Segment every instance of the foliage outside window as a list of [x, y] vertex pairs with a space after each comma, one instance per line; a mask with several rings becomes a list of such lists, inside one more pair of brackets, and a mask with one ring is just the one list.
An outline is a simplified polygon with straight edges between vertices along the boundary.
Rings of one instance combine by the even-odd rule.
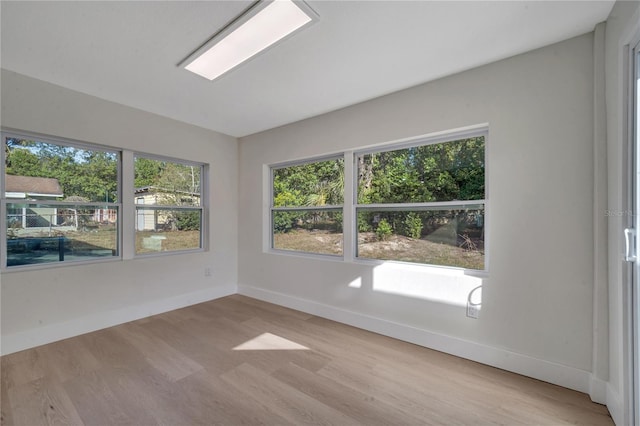
[[484, 244], [485, 186], [485, 136], [479, 135], [464, 139], [420, 145], [399, 149], [361, 153], [357, 155], [357, 257], [364, 258], [402, 261], [485, 270]]
[[113, 151], [55, 142], [47, 140], [4, 135], [4, 160], [2, 200], [6, 214], [4, 218], [6, 229], [5, 253], [4, 260], [7, 267], [98, 259], [118, 256], [119, 246], [119, 169], [120, 153]]
[[340, 158], [272, 168], [272, 201], [271, 212], [272, 234], [272, 247], [276, 249], [320, 254], [341, 256], [343, 252], [343, 238], [342, 234], [343, 222], [344, 181], [344, 159]]
[[202, 224], [203, 220], [202, 195], [202, 165], [177, 161], [136, 156], [134, 163], [134, 196], [136, 207], [136, 254], [160, 252], [190, 250], [202, 248]]

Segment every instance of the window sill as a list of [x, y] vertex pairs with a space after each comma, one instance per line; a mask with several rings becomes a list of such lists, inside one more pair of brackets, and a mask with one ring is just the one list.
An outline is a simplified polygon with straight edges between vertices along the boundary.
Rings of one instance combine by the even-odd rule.
[[411, 270], [421, 272], [430, 272], [435, 274], [451, 276], [457, 276], [462, 275], [480, 278], [486, 278], [490, 275], [488, 270], [482, 270], [468, 269], [457, 267], [441, 265], [423, 264], [390, 260], [384, 260], [361, 258], [347, 259], [343, 256], [312, 253], [274, 249], [269, 249], [263, 253], [273, 255], [281, 255], [306, 259], [336, 262], [341, 263], [376, 267], [384, 265], [404, 270]]

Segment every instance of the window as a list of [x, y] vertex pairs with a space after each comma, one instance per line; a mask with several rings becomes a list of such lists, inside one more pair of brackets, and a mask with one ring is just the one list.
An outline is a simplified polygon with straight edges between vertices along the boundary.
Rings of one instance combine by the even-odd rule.
[[135, 254], [145, 254], [157, 252], [192, 250], [202, 248], [203, 212], [202, 201], [202, 189], [203, 165], [174, 160], [160, 159], [136, 155], [134, 162], [134, 194], [136, 217], [135, 223], [136, 237]]
[[[398, 261], [479, 270], [485, 270], [485, 220], [486, 210], [485, 167], [485, 149], [486, 131], [474, 131], [443, 137], [416, 140], [412, 142], [343, 154], [338, 158], [280, 166], [272, 166], [271, 227], [272, 249], [341, 256], [345, 244], [357, 259]], [[344, 168], [347, 158], [349, 174], [353, 170], [353, 192], [345, 194]], [[349, 214], [347, 232], [343, 239], [343, 217]], [[353, 202], [344, 209], [344, 198]]]
[[[4, 146], [1, 156], [0, 205], [0, 269], [14, 270], [118, 259], [130, 259], [137, 255], [165, 254], [206, 249], [206, 164], [158, 157], [52, 137], [3, 130], [1, 136]], [[122, 229], [122, 217], [135, 218], [133, 226]], [[133, 176], [124, 181], [122, 176]], [[121, 173], [122, 169], [132, 173]]]
[[343, 255], [343, 214], [344, 186], [344, 158], [340, 157], [305, 163], [272, 167], [272, 191], [271, 204], [272, 248], [276, 249], [339, 256]]
[[6, 249], [3, 254], [3, 263], [6, 267], [112, 258], [119, 255], [119, 168], [120, 154], [116, 151], [106, 150], [92, 146], [76, 145], [58, 141], [3, 134], [4, 148], [4, 166], [2, 196], [5, 226]]
[[484, 270], [485, 172], [485, 135], [479, 135], [461, 139], [434, 143], [429, 141], [400, 148], [358, 153], [356, 157], [357, 169], [357, 257], [362, 258], [403, 261]]

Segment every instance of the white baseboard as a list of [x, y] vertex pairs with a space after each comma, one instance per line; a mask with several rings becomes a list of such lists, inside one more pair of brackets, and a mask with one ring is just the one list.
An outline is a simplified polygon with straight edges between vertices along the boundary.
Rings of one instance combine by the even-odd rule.
[[604, 403], [600, 382], [592, 384], [590, 372], [570, 367], [506, 350], [456, 338], [346, 310], [304, 299], [245, 285], [238, 285], [238, 293], [243, 295], [305, 312], [398, 339], [516, 373], [589, 394], [593, 385], [594, 395], [600, 403]]
[[606, 404], [607, 400], [607, 390], [608, 382], [602, 380], [595, 377], [591, 374], [590, 376], [589, 389], [588, 393], [592, 401], [598, 403], [602, 404]]
[[1, 354], [5, 355], [45, 344], [91, 332], [165, 312], [208, 301], [236, 293], [236, 285], [228, 285], [180, 295], [166, 299], [156, 300], [145, 304], [125, 307], [119, 309], [102, 312], [65, 322], [56, 323], [37, 328], [2, 336]]
[[621, 395], [614, 389], [610, 385], [606, 385], [606, 391], [607, 407], [615, 424], [620, 426], [625, 425], [630, 425], [632, 420], [628, 418], [625, 412], [625, 405]]

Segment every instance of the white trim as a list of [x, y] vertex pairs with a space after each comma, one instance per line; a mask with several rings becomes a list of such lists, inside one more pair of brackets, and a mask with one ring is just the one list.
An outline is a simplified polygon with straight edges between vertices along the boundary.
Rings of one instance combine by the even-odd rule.
[[[506, 350], [433, 332], [427, 330], [385, 320], [323, 304], [313, 301], [242, 284], [237, 287], [239, 294], [298, 310], [412, 343], [523, 375], [588, 394], [592, 388], [597, 390], [594, 394], [599, 400], [602, 396], [601, 383], [592, 381], [590, 372]], [[604, 403], [603, 399], [595, 402]]]
[[[355, 159], [356, 158], [352, 151], [347, 151], [343, 154], [344, 162], [344, 171], [343, 176], [344, 180], [343, 207], [343, 258], [347, 261], [351, 261], [356, 258], [357, 237], [355, 199], [355, 189], [357, 186], [357, 177]], [[351, 200], [346, 200], [349, 193]]]
[[472, 209], [476, 208], [480, 209], [484, 209], [485, 201], [484, 199], [480, 199], [476, 200], [465, 200], [453, 201], [431, 202], [394, 203], [382, 203], [360, 204], [355, 205], [356, 209], [361, 210], [392, 211], [408, 211], [423, 210], [427, 211], [432, 210], [456, 210], [462, 208], [467, 208]]
[[607, 400], [607, 390], [608, 382], [599, 378], [595, 377], [593, 373], [591, 373], [589, 383], [589, 391], [588, 393], [592, 401], [602, 404], [606, 404]]
[[272, 171], [284, 168], [299, 166], [315, 163], [332, 161], [336, 160], [340, 160], [344, 158], [343, 152], [338, 152], [338, 153], [305, 158], [282, 162], [270, 164], [269, 166]]
[[[135, 178], [134, 173], [135, 154], [131, 151], [123, 150], [121, 153], [121, 179], [120, 186], [122, 205], [122, 211], [119, 217], [120, 219], [120, 252], [123, 260], [129, 260], [133, 259], [135, 255], [136, 221], [135, 214], [136, 210], [134, 190], [134, 182]], [[128, 194], [128, 196], [122, 198], [122, 194]], [[126, 214], [124, 212], [132, 212]]]
[[413, 137], [397, 141], [384, 143], [385, 144], [366, 147], [361, 149], [356, 149], [354, 155], [356, 156], [400, 150], [416, 147], [458, 141], [464, 139], [482, 136], [485, 136], [485, 150], [486, 148], [486, 140], [488, 137], [489, 127], [488, 123], [464, 128]]
[[626, 424], [625, 419], [625, 414], [624, 409], [625, 403], [623, 400], [621, 395], [608, 383], [606, 387], [606, 405], [612, 418], [613, 422], [617, 425], [622, 426]]
[[276, 211], [309, 211], [332, 210], [336, 210], [343, 211], [343, 205], [321, 205], [319, 206], [294, 206], [272, 207], [271, 210], [275, 212]]
[[[168, 162], [177, 163], [181, 165], [197, 167], [201, 167], [206, 165], [206, 163], [167, 156], [147, 153], [142, 152], [138, 151], [129, 151], [133, 153], [133, 160], [135, 165], [135, 159], [140, 158], [157, 161], [164, 162]], [[202, 181], [201, 186], [202, 188]]]
[[37, 328], [2, 336], [2, 355], [8, 354], [98, 330], [192, 305], [237, 293], [235, 285], [226, 285], [146, 303], [98, 313], [66, 322], [56, 323]]
[[[606, 401], [606, 381], [609, 377], [608, 312], [608, 276], [607, 264], [608, 256], [608, 226], [607, 217], [603, 213], [607, 208], [608, 199], [607, 182], [607, 147], [606, 110], [605, 47], [605, 39], [606, 23], [601, 23], [596, 26], [594, 33], [594, 79], [593, 86], [594, 90], [593, 151], [593, 248], [594, 252], [593, 271], [593, 312], [592, 375], [593, 373], [591, 396], [603, 394]], [[601, 386], [594, 383], [604, 381]]]
[[338, 261], [342, 263], [345, 261], [344, 254], [344, 249], [342, 254], [329, 254], [294, 250], [271, 248], [265, 253], [269, 254], [280, 255], [288, 255], [292, 256], [305, 258], [310, 259], [319, 259], [333, 261]]
[[[485, 251], [484, 268], [478, 271], [488, 273], [488, 233], [487, 229], [488, 205], [488, 179], [487, 170], [489, 131], [488, 123], [424, 135], [369, 146], [354, 150], [348, 150], [336, 153], [263, 165], [263, 253], [288, 254], [325, 258], [339, 258], [345, 262], [359, 262], [358, 251], [358, 238], [357, 215], [358, 210], [388, 211], [413, 211], [447, 210], [464, 208], [484, 210], [485, 239], [484, 244]], [[433, 202], [357, 204], [358, 173], [357, 160], [358, 156], [404, 149], [420, 146], [453, 142], [472, 137], [484, 137], [485, 200], [460, 200]], [[344, 184], [343, 205], [274, 207], [274, 171], [283, 168], [334, 160], [340, 160], [342, 157], [344, 166]], [[324, 255], [305, 251], [276, 249], [274, 246], [273, 213], [279, 211], [299, 211], [332, 210], [343, 209], [343, 255]], [[457, 268], [452, 266], [440, 265], [444, 267]], [[385, 259], [372, 259], [380, 261]], [[351, 198], [350, 203], [346, 198]]]
[[[30, 271], [45, 270], [55, 268], [61, 268], [102, 263], [113, 263], [122, 261], [119, 256], [105, 256], [101, 257], [92, 257], [86, 260], [70, 260], [42, 263], [35, 263], [24, 265], [17, 265], [0, 269], [0, 275], [10, 274]], [[2, 250], [3, 260], [6, 262], [6, 250]]]
[[[635, 143], [634, 138], [634, 107], [633, 102], [635, 98], [633, 91], [635, 79], [632, 74], [634, 57], [632, 56], [634, 47], [640, 42], [640, 9], [636, 9], [630, 24], [623, 33], [619, 40], [618, 49], [618, 63], [621, 76], [618, 83], [618, 92], [622, 101], [621, 112], [618, 123], [621, 138], [623, 156], [622, 161], [622, 204], [627, 210], [634, 211], [634, 184], [628, 181], [634, 170], [633, 156]], [[640, 413], [635, 412], [638, 408], [635, 400], [640, 397], [635, 395], [634, 382], [635, 371], [634, 358], [640, 356], [640, 354], [634, 354], [633, 294], [630, 282], [633, 278], [632, 270], [638, 267], [628, 263], [622, 267], [621, 282], [621, 298], [622, 306], [610, 306], [610, 311], [614, 309], [622, 311], [622, 346], [623, 356], [621, 368], [622, 374], [621, 393], [618, 398], [615, 406], [607, 400], [607, 404], [611, 413], [617, 410], [616, 424], [631, 424], [640, 425]], [[623, 229], [634, 225], [629, 217], [626, 223], [622, 222], [622, 228], [616, 231], [622, 235]]]
[[262, 206], [262, 228], [263, 234], [262, 243], [263, 253], [269, 252], [273, 246], [272, 212], [271, 210], [271, 206], [273, 198], [273, 171], [271, 166], [264, 164], [262, 170], [262, 185], [263, 183], [262, 191], [263, 195]]
[[117, 209], [121, 208], [121, 204], [119, 203], [99, 201], [89, 202], [62, 201], [43, 199], [19, 199], [15, 200], [11, 198], [2, 198], [7, 204], [11, 204], [43, 206], [54, 206], [62, 208], [69, 207], [69, 208], [78, 207], [84, 207], [89, 208], [96, 207], [99, 209], [111, 209], [109, 208]]
[[121, 148], [106, 146], [64, 137], [57, 136], [10, 128], [2, 127], [1, 126], [0, 131], [2, 135], [2, 143], [6, 145], [6, 138], [27, 139], [59, 145], [74, 148], [85, 150], [98, 151], [109, 153], [118, 154]]

